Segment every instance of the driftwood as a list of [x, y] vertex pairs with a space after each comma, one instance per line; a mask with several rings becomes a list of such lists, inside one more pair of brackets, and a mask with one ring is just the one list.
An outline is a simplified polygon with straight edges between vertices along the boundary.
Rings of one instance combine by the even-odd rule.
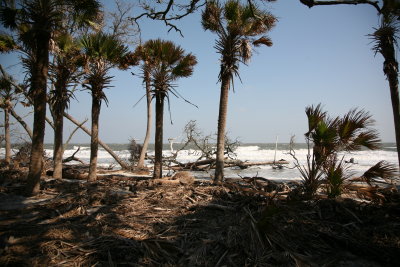
[[72, 161], [77, 161], [83, 164], [85, 164], [85, 162], [84, 162], [80, 159], [74, 156], [79, 152], [80, 148], [79, 146], [78, 149], [73, 153], [74, 154], [64, 159], [62, 162], [65, 163]]
[[[174, 162], [176, 165], [169, 167], [173, 170], [200, 170], [211, 169], [215, 168], [215, 159], [207, 159], [203, 160], [200, 160], [195, 162], [183, 163], [182, 163], [175, 161]], [[240, 160], [225, 160], [225, 162], [224, 166], [227, 167], [238, 167], [242, 169], [245, 169], [251, 166], [269, 165], [282, 164], [289, 164], [289, 162], [284, 160], [276, 161], [248, 162], [244, 162]]]

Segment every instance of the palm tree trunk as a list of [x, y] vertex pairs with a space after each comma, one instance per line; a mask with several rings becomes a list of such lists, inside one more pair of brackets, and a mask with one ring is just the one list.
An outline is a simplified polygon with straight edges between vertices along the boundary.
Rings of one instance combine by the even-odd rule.
[[45, 33], [43, 36], [36, 37], [37, 39], [36, 61], [32, 71], [31, 80], [31, 95], [33, 95], [34, 115], [32, 144], [28, 178], [26, 190], [26, 195], [35, 195], [39, 193], [40, 189], [40, 181], [43, 165], [44, 137], [45, 133], [46, 111], [46, 101], [47, 81], [49, 58], [49, 41], [50, 37], [49, 33]]
[[101, 100], [96, 98], [97, 97], [92, 97], [92, 111], [91, 140], [91, 146], [90, 163], [88, 180], [91, 181], [96, 181], [97, 179], [97, 168], [98, 146], [98, 141], [99, 117], [101, 104]]
[[393, 42], [388, 42], [380, 48], [382, 48], [381, 52], [385, 59], [384, 63], [384, 67], [383, 69], [386, 76], [389, 82], [391, 97], [393, 114], [395, 130], [396, 142], [398, 158], [399, 167], [400, 169], [400, 107], [398, 83], [398, 63], [395, 57], [395, 50]]
[[225, 141], [226, 123], [227, 117], [228, 99], [229, 93], [230, 77], [223, 77], [221, 85], [221, 91], [219, 109], [218, 127], [217, 140], [216, 168], [215, 173], [214, 182], [218, 183], [222, 181], [224, 177], [224, 161]]
[[7, 106], [4, 110], [4, 118], [5, 136], [5, 162], [9, 164], [11, 160], [11, 144], [10, 135], [9, 116], [9, 110]]
[[150, 84], [150, 73], [147, 69], [144, 72], [144, 77], [146, 89], [147, 109], [147, 122], [146, 133], [139, 159], [137, 166], [139, 168], [143, 168], [144, 166], [145, 154], [146, 156], [148, 146], [150, 139], [151, 130], [152, 116], [151, 101], [151, 99], [152, 101], [150, 89], [151, 91]]
[[158, 94], [156, 94], [156, 117], [155, 138], [155, 157], [154, 170], [153, 179], [157, 179], [162, 177], [162, 160], [163, 138], [163, 114], [164, 102], [164, 98]]
[[53, 154], [54, 167], [53, 178], [60, 179], [62, 178], [62, 172], [63, 144], [63, 116], [62, 112], [56, 112], [54, 115], [54, 128], [55, 126], [54, 133], [54, 156]]

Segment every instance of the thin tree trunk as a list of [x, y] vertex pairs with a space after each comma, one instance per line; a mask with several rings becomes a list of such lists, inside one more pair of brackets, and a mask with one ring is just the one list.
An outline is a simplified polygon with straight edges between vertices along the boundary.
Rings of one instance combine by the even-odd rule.
[[92, 131], [91, 132], [91, 146], [90, 163], [88, 180], [91, 181], [96, 181], [97, 179], [97, 168], [98, 146], [98, 142], [99, 116], [100, 112], [101, 100], [98, 99], [94, 97], [92, 97], [92, 120], [91, 127]]
[[9, 115], [9, 110], [7, 106], [4, 110], [4, 118], [5, 136], [5, 162], [9, 164], [11, 160], [11, 141], [10, 134]]
[[35, 195], [39, 193], [40, 189], [40, 181], [43, 165], [44, 137], [45, 133], [46, 105], [47, 78], [49, 61], [49, 41], [50, 37], [49, 33], [46, 33], [42, 36], [37, 36], [37, 42], [36, 61], [32, 71], [31, 90], [33, 97], [34, 112], [33, 133], [29, 171], [27, 180], [26, 195]]
[[230, 81], [230, 77], [226, 77], [222, 80], [221, 87], [221, 91], [219, 109], [218, 127], [217, 140], [216, 168], [215, 173], [214, 182], [221, 182], [224, 177], [224, 165], [225, 137], [226, 127], [227, 115], [228, 101]]
[[151, 91], [150, 84], [150, 72], [146, 69], [144, 72], [144, 77], [146, 89], [147, 109], [147, 123], [145, 139], [144, 140], [142, 149], [137, 166], [139, 168], [143, 168], [144, 164], [145, 156], [147, 152], [148, 146], [150, 139], [151, 130], [152, 116], [151, 101], [152, 99], [150, 89]]
[[154, 179], [158, 179], [162, 177], [162, 160], [163, 138], [163, 115], [164, 101], [163, 97], [157, 94], [155, 99], [156, 101], [156, 116], [155, 137], [155, 153], [154, 172], [153, 177]]
[[32, 133], [32, 130], [30, 128], [25, 122], [15, 111], [11, 106], [9, 110], [11, 115], [20, 123], [27, 133], [30, 138], [31, 140], [33, 135]]
[[[385, 60], [383, 69], [386, 76], [389, 82], [393, 114], [395, 130], [396, 142], [398, 158], [399, 167], [400, 169], [400, 103], [399, 99], [398, 78], [398, 63], [395, 58], [395, 51], [394, 44], [390, 41], [381, 47], [381, 52]], [[392, 40], [392, 38], [388, 38], [388, 40]]]
[[54, 150], [53, 154], [54, 167], [53, 178], [60, 179], [62, 178], [62, 169], [63, 163], [62, 165], [63, 151], [63, 116], [62, 112], [56, 112], [54, 115]]
[[[127, 164], [116, 155], [108, 145], [103, 142], [99, 139], [98, 138], [98, 143], [114, 158], [123, 169], [128, 169], [128, 168]], [[71, 116], [68, 114], [64, 112], [63, 114], [64, 116], [65, 117], [76, 125], [80, 128], [87, 134], [90, 136], [91, 136], [91, 131]]]

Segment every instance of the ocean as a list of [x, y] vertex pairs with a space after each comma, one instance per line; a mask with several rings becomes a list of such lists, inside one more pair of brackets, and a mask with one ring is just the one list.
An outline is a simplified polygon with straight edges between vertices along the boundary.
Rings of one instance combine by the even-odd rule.
[[[230, 178], [247, 177], [252, 177], [257, 176], [280, 181], [293, 180], [301, 180], [300, 175], [297, 169], [293, 167], [293, 158], [288, 154], [289, 150], [289, 144], [285, 143], [279, 143], [276, 152], [276, 160], [284, 159], [290, 163], [283, 169], [273, 169], [270, 165], [258, 166], [253, 166], [243, 170], [239, 168], [225, 168], [225, 176]], [[351, 164], [351, 170], [354, 176], [359, 176], [379, 161], [384, 160], [397, 166], [397, 152], [395, 143], [383, 143], [381, 149], [373, 151], [365, 150], [349, 153], [342, 154], [345, 160], [354, 159], [355, 164]], [[275, 143], [249, 143], [242, 144], [234, 151], [235, 157], [239, 160], [251, 162], [273, 161], [275, 154]], [[90, 154], [90, 144], [70, 144], [64, 153], [64, 157], [71, 156], [79, 146], [80, 150], [75, 156], [89, 164]], [[102, 147], [99, 147], [98, 160], [98, 165], [105, 167], [111, 166], [118, 170], [119, 166], [115, 161]], [[192, 148], [178, 152], [177, 161], [184, 163], [194, 161], [199, 157], [199, 152]], [[128, 144], [109, 144], [112, 150], [123, 159], [128, 160], [129, 157]], [[295, 152], [299, 162], [303, 164], [306, 162], [307, 148], [306, 144], [295, 144]], [[214, 170], [207, 172], [193, 172], [197, 178], [209, 178], [213, 176]], [[163, 151], [163, 156], [171, 156], [171, 149], [169, 144], [164, 144]], [[52, 157], [53, 152], [51, 144], [46, 144], [45, 149], [47, 156]], [[150, 144], [148, 152], [148, 155], [154, 155], [154, 145]], [[181, 144], [177, 143], [172, 145], [174, 151], [180, 148]], [[0, 157], [4, 157], [4, 148], [0, 148]], [[164, 174], [169, 174], [166, 170]]]

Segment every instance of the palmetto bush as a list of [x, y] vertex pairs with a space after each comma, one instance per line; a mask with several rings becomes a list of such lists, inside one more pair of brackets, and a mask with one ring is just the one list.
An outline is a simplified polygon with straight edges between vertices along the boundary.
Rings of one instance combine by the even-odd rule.
[[[365, 148], [372, 150], [380, 148], [380, 140], [377, 132], [372, 128], [374, 121], [369, 113], [363, 110], [352, 109], [342, 117], [329, 117], [327, 113], [323, 111], [321, 105], [314, 106], [310, 106], [306, 108], [306, 113], [308, 121], [308, 130], [305, 134], [305, 138], [308, 149], [306, 164], [304, 165], [299, 163], [292, 145], [290, 151], [290, 153], [295, 160], [295, 165], [300, 172], [303, 180], [302, 186], [304, 198], [312, 198], [323, 183], [326, 183], [326, 190], [329, 197], [333, 198], [341, 194], [345, 185], [345, 180], [352, 176], [351, 165], [344, 161], [344, 156], [347, 153]], [[362, 177], [369, 183], [378, 177], [388, 179], [395, 175], [395, 168], [390, 164], [382, 161], [369, 169]], [[339, 156], [340, 151], [344, 155]], [[293, 145], [293, 137], [291, 143]]]

